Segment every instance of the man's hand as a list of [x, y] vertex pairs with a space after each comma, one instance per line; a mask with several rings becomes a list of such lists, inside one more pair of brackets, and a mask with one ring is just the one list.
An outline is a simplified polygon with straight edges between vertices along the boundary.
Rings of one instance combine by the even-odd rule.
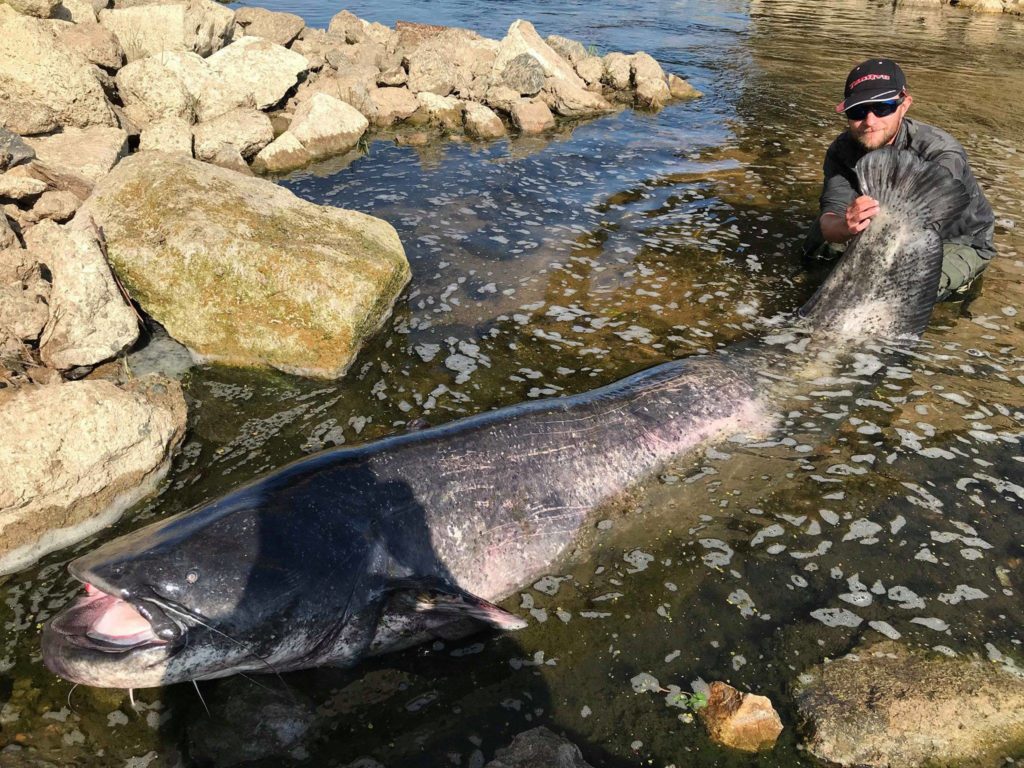
[[866, 195], [862, 195], [855, 199], [847, 208], [844, 216], [828, 213], [823, 214], [820, 221], [822, 232], [826, 241], [836, 243], [845, 242], [866, 229], [872, 218], [879, 213], [879, 206], [876, 200]]

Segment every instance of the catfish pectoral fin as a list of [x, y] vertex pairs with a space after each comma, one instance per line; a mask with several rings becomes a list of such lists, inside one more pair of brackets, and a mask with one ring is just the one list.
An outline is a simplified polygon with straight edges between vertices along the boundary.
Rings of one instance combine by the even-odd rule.
[[502, 630], [515, 630], [524, 628], [529, 625], [525, 620], [491, 602], [470, 593], [442, 579], [432, 577], [419, 579], [413, 578], [399, 580], [391, 584], [389, 591], [405, 596], [417, 612], [450, 615], [454, 617], [470, 618]]

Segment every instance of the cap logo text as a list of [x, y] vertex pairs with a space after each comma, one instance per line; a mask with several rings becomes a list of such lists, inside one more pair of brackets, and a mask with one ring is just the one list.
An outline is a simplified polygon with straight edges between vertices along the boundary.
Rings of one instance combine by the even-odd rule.
[[851, 90], [855, 88], [860, 84], [866, 81], [879, 80], [885, 80], [887, 81], [891, 79], [889, 75], [883, 74], [869, 74], [862, 76], [853, 82], [848, 86]]

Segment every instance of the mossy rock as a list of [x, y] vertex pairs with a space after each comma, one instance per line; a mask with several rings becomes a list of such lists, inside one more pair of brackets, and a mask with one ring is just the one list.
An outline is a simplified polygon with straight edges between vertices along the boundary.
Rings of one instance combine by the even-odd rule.
[[381, 326], [411, 274], [399, 237], [391, 224], [365, 214], [306, 202], [274, 183], [171, 154], [144, 151], [121, 162], [96, 188], [78, 215], [92, 216], [105, 235], [110, 263], [133, 298], [199, 359], [239, 366], [269, 367], [301, 375], [336, 379], [345, 373], [365, 339]]

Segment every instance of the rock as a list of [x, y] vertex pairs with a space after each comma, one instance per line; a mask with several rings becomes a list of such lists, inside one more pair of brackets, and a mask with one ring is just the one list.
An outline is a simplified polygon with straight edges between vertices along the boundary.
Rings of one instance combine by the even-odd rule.
[[304, 166], [311, 162], [313, 158], [299, 140], [291, 133], [286, 131], [278, 137], [266, 147], [254, 158], [253, 167], [257, 172], [266, 173], [284, 173]]
[[697, 711], [713, 742], [735, 749], [750, 752], [755, 752], [772, 747], [783, 729], [781, 721], [767, 697], [741, 692], [725, 683], [716, 681], [711, 684], [707, 706]]
[[91, 215], [105, 233], [110, 262], [133, 298], [174, 337], [201, 358], [232, 365], [267, 366], [296, 374], [330, 378], [342, 376], [363, 342], [382, 323], [409, 276], [409, 267], [395, 230], [385, 222], [360, 213], [311, 204], [272, 182], [231, 173], [197, 161], [159, 153], [141, 153], [127, 158], [101, 183], [77, 215]]
[[635, 98], [636, 105], [641, 108], [654, 110], [661, 109], [671, 98], [671, 92], [666, 81], [654, 79], [640, 80], [636, 85]]
[[185, 431], [186, 408], [181, 388], [176, 382], [155, 377], [133, 380], [124, 389], [104, 381], [79, 381], [40, 387], [26, 387], [0, 396], [0, 434], [4, 434], [5, 448], [0, 454], [0, 475], [5, 479], [0, 491], [0, 527], [5, 531], [0, 543], [0, 574], [22, 569], [44, 554], [84, 538], [112, 522], [128, 507], [153, 492], [170, 465], [170, 457], [180, 442]]
[[303, 146], [311, 158], [315, 159], [348, 152], [355, 147], [367, 129], [369, 124], [366, 118], [352, 106], [320, 92], [298, 107], [288, 130]]
[[1024, 740], [1024, 678], [996, 664], [963, 658], [935, 657], [886, 641], [818, 667], [803, 675], [796, 696], [797, 707], [812, 731], [806, 747], [813, 756], [833, 764], [895, 768], [928, 765], [1002, 766], [1006, 755], [1014, 752]]
[[53, 18], [55, 11], [60, 5], [60, 0], [4, 0], [5, 3], [18, 13], [41, 19], [46, 19]]
[[84, 129], [68, 128], [63, 133], [29, 139], [28, 142], [35, 152], [38, 160], [50, 166], [60, 168], [81, 178], [86, 184], [91, 185], [108, 173], [128, 152], [128, 134], [120, 128], [108, 127], [93, 127]]
[[366, 36], [363, 21], [347, 10], [343, 10], [337, 14], [330, 20], [327, 32], [331, 35], [337, 37], [347, 43], [352, 44], [361, 42]]
[[18, 135], [0, 127], [0, 173], [11, 168], [29, 162], [35, 158], [35, 154], [31, 147]]
[[499, 82], [524, 96], [534, 96], [544, 87], [546, 76], [544, 69], [540, 62], [529, 53], [523, 53], [510, 60], [499, 76]]
[[208, 122], [198, 124], [193, 128], [195, 157], [201, 160], [210, 161], [214, 160], [225, 146], [232, 148], [243, 158], [248, 159], [254, 156], [274, 139], [273, 129], [269, 116], [258, 110], [243, 108], [237, 108], [221, 115]]
[[494, 758], [485, 768], [571, 768], [591, 768], [584, 760], [581, 751], [576, 745], [542, 726], [517, 735], [509, 746], [496, 751]]
[[575, 68], [580, 77], [584, 80], [588, 87], [599, 86], [605, 71], [603, 60], [599, 57], [595, 56], [590, 56], [576, 63]]
[[86, 127], [95, 125], [116, 126], [116, 117], [93, 70], [80, 55], [56, 39], [44, 22], [17, 13], [7, 5], [0, 5], [0, 95], [0, 127], [22, 136], [51, 132], [65, 126]]
[[492, 80], [499, 78], [500, 74], [513, 59], [524, 53], [531, 55], [542, 66], [545, 76], [561, 80], [582, 90], [586, 87], [571, 65], [542, 40], [531, 23], [524, 20], [516, 20], [510, 27], [506, 36], [499, 44], [492, 70]]
[[370, 91], [370, 98], [375, 109], [374, 122], [377, 126], [387, 127], [406, 119], [419, 109], [419, 103], [413, 93], [404, 88], [375, 88]]
[[601, 80], [614, 90], [625, 90], [629, 88], [631, 83], [631, 61], [629, 56], [618, 52], [612, 52], [603, 57], [604, 69], [604, 75]]
[[572, 39], [556, 35], [551, 35], [544, 39], [547, 45], [569, 63], [575, 65], [591, 56], [581, 43]]
[[664, 71], [655, 59], [643, 51], [634, 54], [630, 57], [631, 79], [636, 92], [636, 103], [639, 107], [649, 109], [661, 109], [671, 98], [671, 94]]
[[0, 252], [13, 246], [18, 247], [18, 239], [16, 234], [11, 226], [10, 221], [4, 213], [0, 210]]
[[439, 126], [446, 132], [456, 132], [461, 131], [463, 124], [464, 103], [453, 97], [441, 97], [429, 92], [423, 92], [416, 95], [416, 99], [419, 104], [418, 112], [422, 113], [427, 123]]
[[218, 167], [248, 176], [253, 176], [254, 174], [248, 163], [237, 147], [225, 144], [221, 144], [211, 156], [204, 161]]
[[146, 58], [130, 62], [117, 73], [116, 81], [128, 118], [142, 130], [154, 123], [169, 119], [179, 120], [190, 124], [196, 120], [196, 98], [190, 93], [182, 79], [168, 64], [168, 56]]
[[507, 114], [511, 115], [513, 110], [522, 100], [517, 92], [505, 86], [500, 85], [496, 85], [489, 88], [484, 96], [483, 100], [485, 104], [493, 109], [499, 110]]
[[464, 126], [466, 133], [472, 137], [480, 139], [492, 139], [501, 137], [506, 134], [505, 127], [498, 115], [492, 110], [484, 105], [473, 102], [467, 102], [465, 106]]
[[325, 30], [305, 27], [291, 44], [290, 49], [306, 57], [311, 71], [318, 71], [323, 67], [326, 61], [326, 52], [328, 45], [328, 38]]
[[[405, 62], [409, 74], [407, 86], [415, 93], [430, 92], [444, 97], [453, 93], [466, 97], [476, 80], [489, 81], [490, 76], [497, 49], [497, 43], [483, 38], [474, 32], [457, 28], [440, 28], [425, 34], [421, 26], [413, 28], [405, 25], [388, 46], [395, 58]], [[486, 85], [477, 85], [478, 90], [485, 90]]]
[[[229, 768], [266, 760], [275, 756], [290, 763], [291, 752], [311, 740], [316, 730], [323, 726], [322, 716], [318, 716], [317, 707], [309, 697], [297, 691], [291, 691], [284, 697], [279, 691], [269, 687], [258, 688], [245, 681], [230, 680], [217, 687], [207, 702], [215, 716], [196, 718], [187, 728], [190, 759], [201, 763]], [[254, 723], [254, 728], [224, 729], [222, 722]]]
[[195, 121], [209, 121], [235, 108], [253, 105], [254, 99], [246, 87], [229, 81], [220, 73], [211, 68], [207, 60], [194, 53], [166, 53], [148, 60], [153, 62], [153, 66], [161, 66], [175, 75], [186, 93]]
[[566, 117], [582, 117], [610, 112], [615, 108], [599, 94], [592, 92], [568, 82], [549, 77], [546, 83], [542, 97], [545, 103], [556, 113]]
[[115, 71], [121, 67], [126, 56], [117, 37], [110, 31], [96, 22], [91, 22], [71, 24], [60, 30], [57, 36], [59, 40], [71, 50], [75, 51], [91, 62], [107, 70]]
[[406, 84], [408, 80], [408, 75], [402, 67], [394, 67], [379, 74], [376, 80], [377, 87], [398, 87]]
[[50, 286], [41, 276], [40, 265], [25, 251], [19, 248], [0, 251], [0, 336], [5, 333], [17, 341], [34, 341], [38, 339], [49, 316], [48, 301]]
[[30, 177], [44, 182], [50, 190], [71, 192], [80, 200], [87, 198], [91, 192], [94, 183], [73, 170], [67, 169], [44, 162], [37, 158], [28, 164], [12, 169], [9, 174], [17, 173], [26, 177]]
[[968, 9], [974, 12], [1003, 13], [1004, 9], [1004, 4], [1002, 0], [959, 0], [957, 7]]
[[333, 75], [327, 76], [321, 75], [315, 82], [302, 84], [296, 94], [295, 101], [297, 105], [305, 102], [317, 93], [323, 93], [353, 106], [371, 122], [374, 122], [377, 112], [377, 108], [371, 96], [371, 92], [375, 89], [371, 82], [366, 81], [362, 77], [347, 75]]
[[236, 10], [234, 19], [235, 25], [234, 39], [244, 36], [253, 36], [262, 38], [278, 45], [288, 47], [306, 27], [303, 18], [293, 13], [273, 12], [262, 8], [252, 7], [244, 7]]
[[[361, 43], [328, 48], [325, 55], [328, 64], [342, 74], [358, 74], [366, 78], [370, 82], [374, 82], [381, 72], [381, 64], [385, 58], [385, 48], [372, 40], [368, 39]], [[391, 67], [399, 69], [402, 67]]]
[[645, 52], [641, 51], [629, 56], [631, 76], [633, 83], [636, 84], [645, 80], [653, 80], [666, 81], [666, 76], [660, 64], [651, 56]]
[[538, 134], [551, 129], [555, 124], [553, 115], [547, 105], [543, 101], [535, 100], [531, 101], [522, 100], [517, 104], [513, 106], [511, 113], [513, 123], [519, 131], [525, 134]]
[[33, 257], [48, 267], [52, 276], [48, 321], [40, 337], [40, 358], [49, 367], [65, 371], [80, 366], [93, 366], [118, 355], [132, 345], [138, 337], [138, 321], [134, 311], [125, 300], [113, 279], [98, 234], [88, 221], [81, 219], [64, 228], [51, 221], [42, 222], [26, 233], [26, 243]]
[[211, 70], [236, 91], [241, 91], [246, 98], [251, 98], [250, 106], [261, 110], [269, 108], [280, 102], [287, 92], [296, 85], [299, 75], [308, 70], [308, 62], [304, 56], [274, 43], [255, 37], [244, 37], [209, 57], [207, 61]]
[[186, 120], [174, 117], [168, 117], [154, 122], [141, 132], [139, 150], [154, 150], [166, 152], [183, 154], [189, 157], [193, 157], [193, 128]]
[[116, 35], [123, 46], [128, 62], [163, 52], [191, 51], [205, 57], [219, 50], [230, 41], [234, 26], [234, 12], [211, 0], [187, 0], [183, 2], [101, 10], [98, 14], [99, 22]]
[[41, 195], [47, 188], [46, 183], [35, 178], [18, 176], [8, 172], [0, 175], [0, 200], [23, 200]]
[[668, 74], [668, 82], [672, 98], [677, 99], [692, 99], [701, 97], [703, 94], [692, 86], [685, 80], [673, 74]]
[[82, 202], [76, 195], [68, 191], [49, 190], [43, 193], [31, 208], [30, 215], [36, 222], [47, 220], [62, 223], [71, 219]]
[[89, 0], [63, 0], [54, 11], [54, 18], [72, 22], [76, 24], [93, 24], [98, 23], [97, 13], [92, 4]]

